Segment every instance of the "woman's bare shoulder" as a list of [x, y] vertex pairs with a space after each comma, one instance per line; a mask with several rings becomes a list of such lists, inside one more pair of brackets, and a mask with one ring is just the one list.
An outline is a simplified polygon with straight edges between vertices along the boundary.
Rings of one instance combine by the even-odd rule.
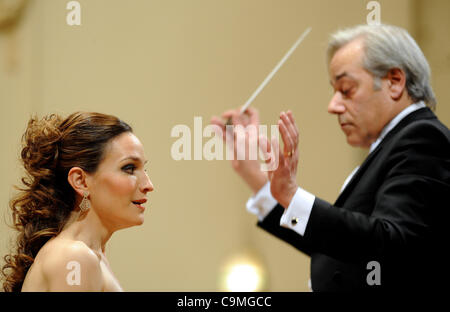
[[62, 239], [57, 237], [43, 246], [36, 259], [40, 266], [43, 275], [48, 282], [50, 291], [102, 291], [103, 281], [99, 257], [84, 242], [67, 239]]
[[39, 258], [45, 259], [45, 262], [57, 261], [64, 258], [73, 257], [83, 258], [99, 261], [99, 259], [92, 249], [88, 247], [85, 243], [81, 241], [64, 238], [55, 237], [55, 238], [49, 241], [43, 246], [39, 252]]

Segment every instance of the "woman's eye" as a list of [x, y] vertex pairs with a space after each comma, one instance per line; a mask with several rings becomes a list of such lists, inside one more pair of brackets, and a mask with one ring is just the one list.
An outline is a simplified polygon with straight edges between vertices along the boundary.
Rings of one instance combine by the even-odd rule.
[[348, 97], [350, 90], [351, 89], [346, 89], [348, 90], [342, 90], [341, 93], [346, 97]]
[[130, 174], [133, 174], [135, 169], [136, 169], [136, 166], [135, 166], [131, 164], [129, 165], [127, 165], [123, 167], [122, 168], [123, 171]]

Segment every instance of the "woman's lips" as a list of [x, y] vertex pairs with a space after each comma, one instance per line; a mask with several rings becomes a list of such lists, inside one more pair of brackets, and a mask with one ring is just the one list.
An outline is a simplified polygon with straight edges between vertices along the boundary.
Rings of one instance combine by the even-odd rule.
[[133, 204], [137, 206], [137, 207], [143, 211], [145, 210], [145, 207], [142, 205], [147, 202], [147, 199], [142, 199], [140, 200], [132, 201]]

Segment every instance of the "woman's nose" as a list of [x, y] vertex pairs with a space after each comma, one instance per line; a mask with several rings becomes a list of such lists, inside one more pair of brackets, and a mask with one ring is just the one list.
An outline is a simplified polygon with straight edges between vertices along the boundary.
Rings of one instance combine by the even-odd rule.
[[146, 172], [145, 175], [143, 183], [141, 187], [141, 192], [145, 194], [154, 190], [154, 187], [149, 177], [148, 176]]

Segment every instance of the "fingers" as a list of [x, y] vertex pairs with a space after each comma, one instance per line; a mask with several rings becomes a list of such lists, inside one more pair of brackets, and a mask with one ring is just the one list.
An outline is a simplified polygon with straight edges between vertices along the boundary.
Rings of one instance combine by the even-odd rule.
[[219, 118], [215, 116], [213, 116], [210, 121], [211, 124], [219, 126], [221, 128], [225, 128], [225, 125], [223, 121]]
[[258, 111], [254, 108], [252, 107], [250, 107], [246, 109], [244, 113], [247, 115], [248, 115], [250, 124], [257, 125], [259, 125], [259, 115]]
[[[289, 111], [280, 113], [280, 117], [278, 124], [279, 129], [283, 143], [283, 155], [281, 155], [280, 160], [297, 154], [298, 150], [299, 132], [292, 113], [289, 109]], [[248, 125], [254, 125], [259, 126], [259, 115], [257, 110], [249, 106], [243, 114], [240, 114], [240, 109], [234, 109], [226, 111], [222, 114], [222, 118], [232, 119], [232, 125], [242, 125], [245, 127]], [[214, 115], [211, 120], [211, 124], [219, 126], [222, 130], [223, 134], [223, 139], [226, 140], [227, 125], [224, 121]], [[230, 139], [235, 137], [236, 133], [233, 131]], [[253, 141], [249, 135], [249, 140]], [[267, 138], [263, 142], [267, 143]], [[280, 150], [279, 142], [277, 146]]]
[[284, 150], [285, 154], [291, 152], [291, 154], [297, 150], [299, 138], [298, 129], [293, 118], [292, 112], [288, 110], [288, 113], [282, 112], [280, 114], [280, 119], [278, 123], [280, 128], [280, 132], [282, 135], [283, 141], [285, 145], [285, 149]]
[[279, 128], [282, 140], [283, 140], [284, 145], [284, 149], [283, 153], [288, 157], [290, 157], [292, 153], [292, 152], [295, 148], [294, 146], [294, 142], [290, 135], [289, 131], [281, 119], [280, 121], [279, 119], [278, 124]]
[[282, 152], [281, 151], [278, 139], [275, 135], [275, 137], [272, 137], [271, 144], [272, 142], [272, 150], [273, 150], [272, 154], [274, 157], [276, 168], [280, 168], [284, 166], [285, 158]]
[[[246, 126], [250, 124], [253, 125], [259, 126], [259, 115], [257, 110], [251, 107], [247, 108], [241, 115], [240, 108], [228, 110], [224, 112], [221, 116], [224, 121], [220, 120], [216, 117], [213, 117], [215, 121], [214, 123], [222, 127], [222, 123], [225, 128], [228, 125], [241, 125]], [[217, 123], [219, 120], [220, 124]]]
[[287, 115], [290, 121], [293, 126], [293, 128], [292, 128], [294, 133], [295, 133], [297, 137], [299, 137], [299, 133], [298, 128], [295, 122], [292, 112], [289, 110], [287, 113]]
[[[223, 114], [222, 112], [221, 118], [214, 116], [211, 119], [211, 124], [216, 125], [220, 127], [222, 131], [222, 139], [227, 142], [227, 127], [229, 125], [237, 124], [236, 119], [236, 118], [239, 114], [239, 110], [237, 109], [226, 110]], [[233, 133], [232, 133], [228, 135], [228, 137], [234, 138], [233, 137]]]
[[221, 133], [220, 133], [214, 129], [217, 135], [222, 136], [222, 139], [225, 140], [226, 138], [226, 134], [225, 129], [226, 131], [225, 123], [219, 118], [215, 116], [213, 116], [210, 121], [211, 124], [217, 126], [222, 130]]
[[297, 146], [298, 142], [298, 130], [295, 124], [291, 110], [287, 112], [289, 113], [282, 112], [280, 115], [280, 119], [283, 123], [289, 134], [294, 144], [294, 150]]
[[238, 114], [239, 112], [239, 110], [237, 109], [231, 109], [233, 110], [229, 110], [225, 111], [222, 115], [222, 119], [223, 118], [225, 119], [230, 118]]

